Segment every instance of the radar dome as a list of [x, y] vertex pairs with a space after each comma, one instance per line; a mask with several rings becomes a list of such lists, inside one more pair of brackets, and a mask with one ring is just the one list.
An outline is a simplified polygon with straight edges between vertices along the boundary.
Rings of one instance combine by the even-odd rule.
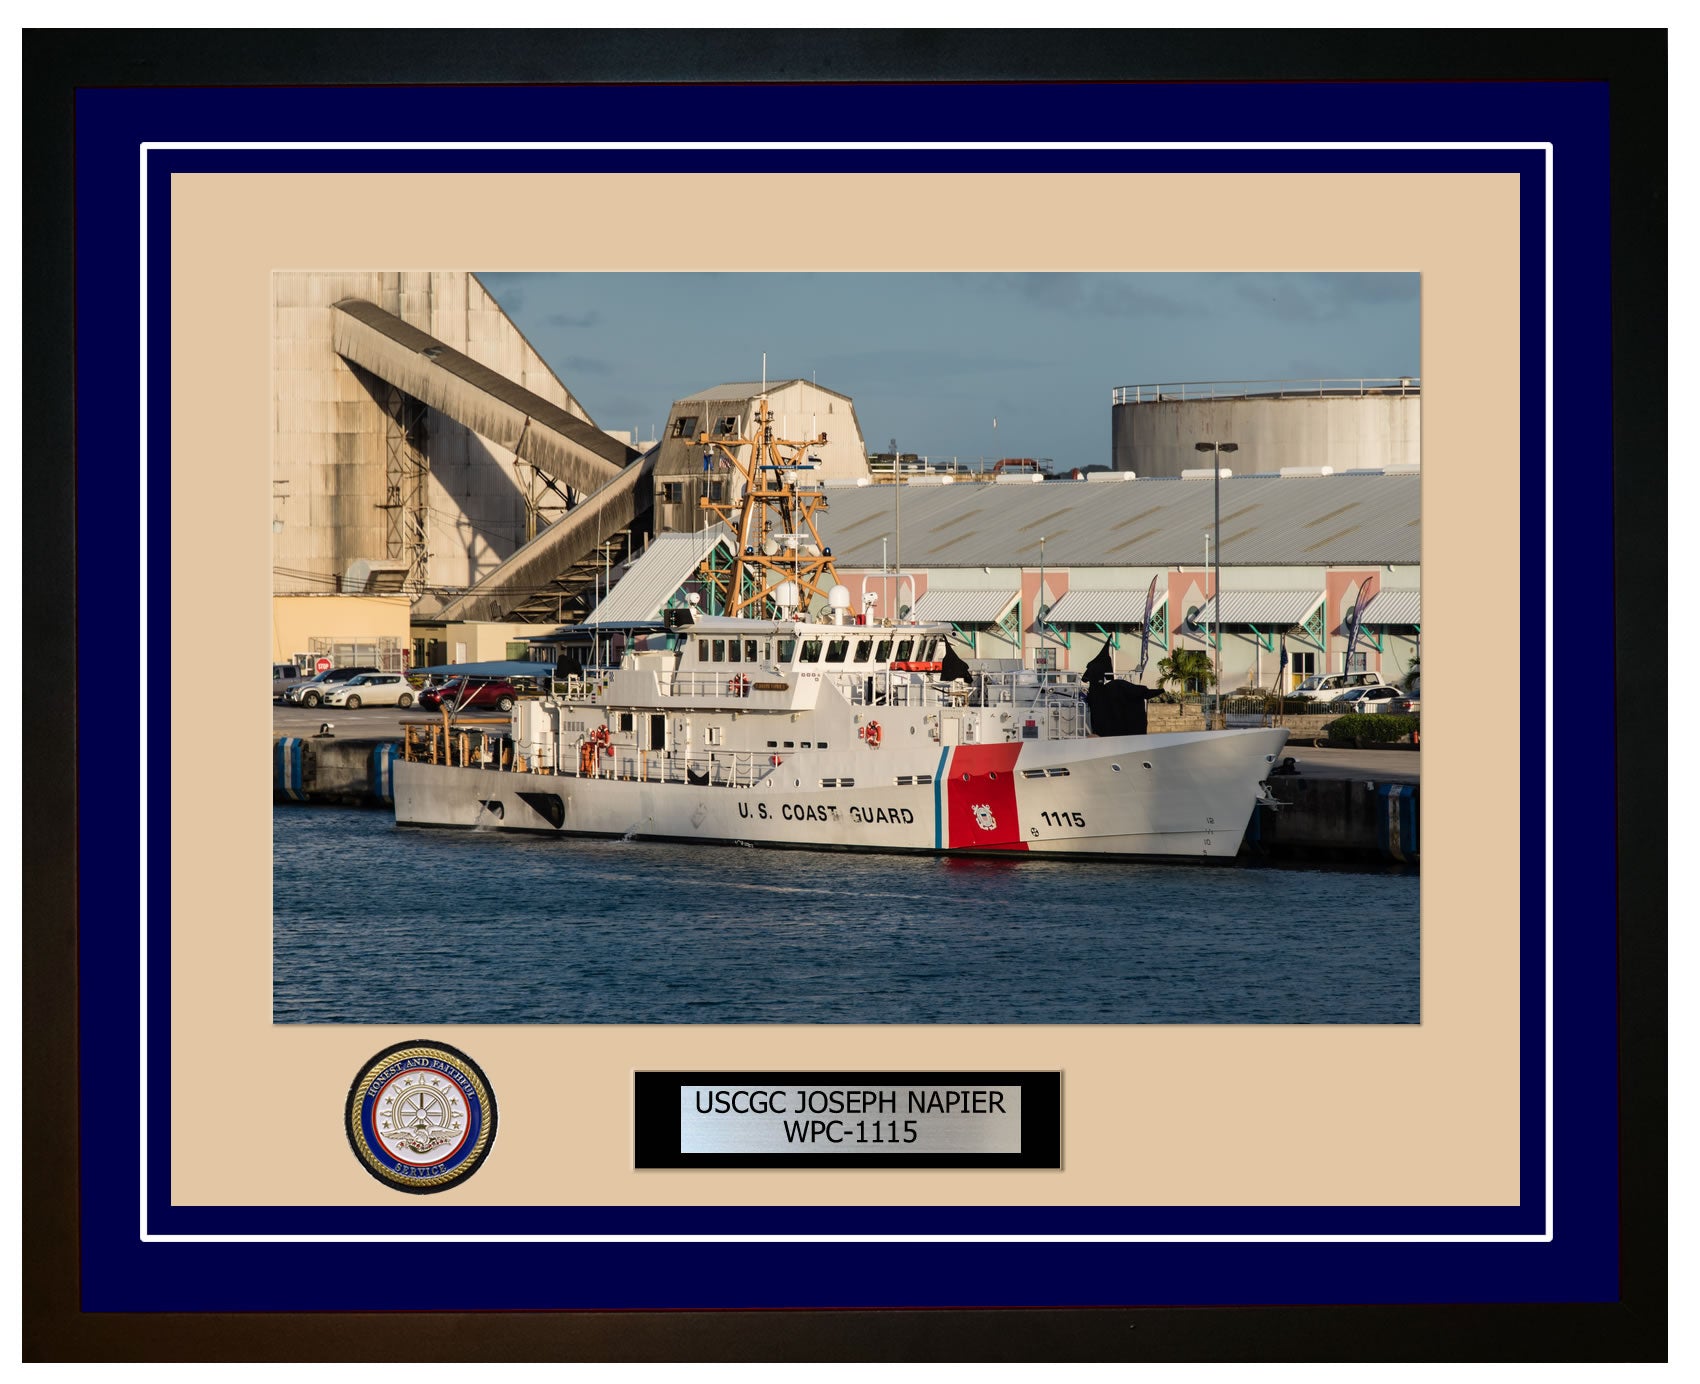
[[828, 605], [835, 610], [848, 610], [851, 605], [851, 597], [848, 588], [840, 584], [832, 586], [828, 594]]

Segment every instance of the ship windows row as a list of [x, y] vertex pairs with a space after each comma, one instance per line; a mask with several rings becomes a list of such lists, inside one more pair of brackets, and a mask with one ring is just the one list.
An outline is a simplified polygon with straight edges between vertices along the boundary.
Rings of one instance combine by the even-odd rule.
[[[805, 664], [821, 663], [834, 664], [938, 663], [943, 659], [946, 640], [942, 638], [860, 639], [806, 639], [782, 638], [777, 641], [778, 663], [789, 665], [796, 659]], [[701, 663], [729, 664], [756, 663], [774, 658], [774, 641], [700, 638], [697, 642], [697, 660]]]

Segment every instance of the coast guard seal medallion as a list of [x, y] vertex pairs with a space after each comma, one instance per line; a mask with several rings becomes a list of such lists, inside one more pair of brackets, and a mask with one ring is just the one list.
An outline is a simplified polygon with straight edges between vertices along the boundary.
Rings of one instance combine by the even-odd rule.
[[459, 1050], [439, 1042], [413, 1040], [388, 1047], [363, 1065], [350, 1090], [345, 1111], [345, 1127], [356, 1157], [376, 1179], [405, 1193], [426, 1194], [440, 1192], [467, 1180], [483, 1162], [496, 1136], [497, 1107], [487, 1078], [475, 1062]]

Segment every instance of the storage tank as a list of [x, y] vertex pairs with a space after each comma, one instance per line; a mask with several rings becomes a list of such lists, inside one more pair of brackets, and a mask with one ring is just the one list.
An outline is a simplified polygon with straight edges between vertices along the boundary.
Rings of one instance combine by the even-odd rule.
[[1118, 387], [1112, 394], [1112, 468], [1145, 477], [1174, 476], [1201, 464], [1197, 442], [1233, 442], [1239, 450], [1232, 463], [1237, 474], [1274, 473], [1285, 467], [1331, 467], [1335, 474], [1357, 469], [1420, 464], [1420, 378], [1202, 382]]

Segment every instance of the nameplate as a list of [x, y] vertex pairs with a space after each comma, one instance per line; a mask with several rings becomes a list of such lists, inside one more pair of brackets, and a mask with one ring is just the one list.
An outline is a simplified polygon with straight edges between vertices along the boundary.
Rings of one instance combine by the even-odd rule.
[[889, 1167], [1058, 1169], [1060, 1165], [1060, 1073], [1024, 1071], [874, 1072], [637, 1072], [635, 1079], [636, 1166], [640, 1168]]

